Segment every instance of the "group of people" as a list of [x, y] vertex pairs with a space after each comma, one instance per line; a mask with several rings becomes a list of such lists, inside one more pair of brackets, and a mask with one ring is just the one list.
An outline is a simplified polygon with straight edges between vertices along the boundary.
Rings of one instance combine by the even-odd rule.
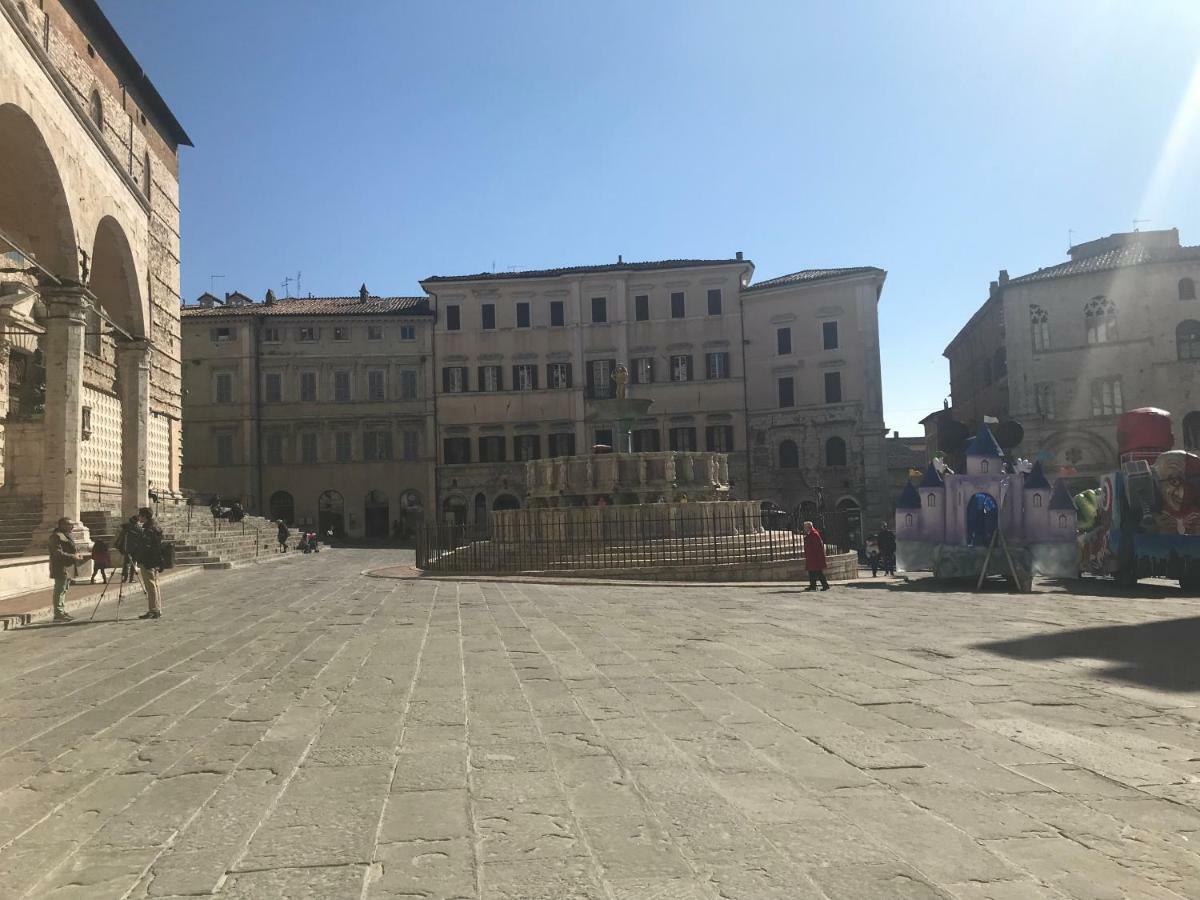
[[91, 582], [98, 575], [106, 586], [113, 570], [111, 552], [115, 549], [122, 557], [122, 583], [140, 580], [148, 598], [148, 611], [137, 618], [145, 620], [161, 618], [161, 593], [158, 581], [158, 573], [168, 565], [163, 533], [150, 507], [141, 507], [135, 516], [123, 523], [111, 549], [105, 541], [98, 541], [85, 553], [72, 538], [73, 521], [65, 517], [59, 519], [48, 540], [50, 576], [53, 580], [53, 620], [67, 623], [73, 619], [65, 610], [66, 595], [78, 565], [91, 559], [94, 567]]
[[245, 511], [240, 501], [234, 500], [226, 506], [219, 494], [214, 494], [210, 502], [209, 507], [214, 522], [222, 520], [234, 523], [241, 522], [245, 515]]
[[[306, 530], [300, 532], [300, 538], [296, 549], [302, 553], [320, 552], [320, 543], [315, 531]], [[290, 537], [290, 531], [285, 521], [280, 518], [277, 522], [277, 541], [281, 552], [287, 552], [287, 544]]]
[[895, 575], [896, 557], [896, 537], [885, 521], [879, 531], [869, 537], [866, 542], [866, 550], [867, 560], [872, 572], [872, 577], [876, 577], [881, 568], [885, 575]]
[[[829, 584], [824, 570], [827, 564], [824, 539], [811, 521], [806, 521], [802, 524], [805, 563], [809, 579], [808, 591], [815, 591], [819, 582], [822, 590], [829, 590]], [[872, 577], [876, 577], [881, 568], [885, 575], [895, 575], [896, 559], [896, 535], [889, 527], [887, 522], [883, 522], [879, 531], [869, 537], [866, 542], [867, 561], [872, 571]]]

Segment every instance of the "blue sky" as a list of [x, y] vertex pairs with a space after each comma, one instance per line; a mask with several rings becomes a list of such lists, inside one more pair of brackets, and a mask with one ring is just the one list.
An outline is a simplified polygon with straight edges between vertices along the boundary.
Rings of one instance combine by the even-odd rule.
[[374, 294], [413, 294], [425, 275], [678, 257], [726, 257], [743, 249], [762, 279], [803, 268], [873, 264], [889, 271], [880, 307], [886, 424], [907, 433], [949, 393], [943, 347], [980, 302], [1001, 267], [1016, 275], [1063, 260], [1071, 228], [1076, 242], [1131, 228], [1179, 227], [1184, 243], [1200, 244], [1200, 88], [1185, 101], [1200, 58], [1200, 3], [1189, 0], [967, 3], [939, 2], [435, 2], [275, 0], [102, 0], [103, 7], [196, 143], [182, 157], [183, 294], [189, 301], [211, 285], [260, 297], [300, 269], [305, 294], [351, 294], [365, 281]]

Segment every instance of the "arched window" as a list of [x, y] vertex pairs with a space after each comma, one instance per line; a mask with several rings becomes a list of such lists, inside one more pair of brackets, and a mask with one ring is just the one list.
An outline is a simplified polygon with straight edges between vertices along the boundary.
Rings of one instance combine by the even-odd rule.
[[795, 442], [791, 440], [783, 440], [779, 446], [779, 468], [799, 468], [799, 459], [798, 448]]
[[907, 513], [905, 517], [905, 524], [909, 526], [913, 525], [913, 516], [911, 513]]
[[1183, 278], [1178, 283], [1178, 295], [1180, 300], [1196, 300], [1196, 293], [1195, 282], [1190, 278]]
[[981, 460], [980, 469], [981, 473], [987, 474], [989, 471], [989, 460], [985, 459]]
[[847, 465], [847, 450], [845, 441], [839, 437], [831, 437], [826, 441], [825, 448], [825, 461], [827, 466], [843, 466]]
[[146, 197], [150, 197], [152, 189], [152, 173], [150, 153], [145, 151], [143, 161], [143, 191]]
[[90, 96], [89, 105], [89, 112], [93, 121], [98, 128], [103, 129], [104, 123], [104, 116], [103, 105], [99, 91], [97, 89], [93, 89]]
[[1116, 309], [1112, 301], [1102, 296], [1097, 296], [1088, 301], [1084, 309], [1087, 340], [1087, 344], [1098, 344], [1118, 340], [1116, 313]]
[[293, 524], [295, 517], [293, 495], [286, 491], [277, 491], [270, 496], [269, 503], [269, 515], [272, 520], [281, 520], [289, 526]]
[[1200, 449], [1200, 412], [1196, 411], [1191, 411], [1183, 418], [1183, 434], [1184, 448], [1187, 450], [1196, 450]]
[[1060, 528], [1066, 528], [1068, 523], [1066, 514], [1060, 514], [1058, 523]]
[[1176, 329], [1177, 355], [1179, 360], [1200, 360], [1200, 321], [1192, 320], [1185, 320], [1178, 325]]
[[1035, 304], [1029, 306], [1032, 335], [1032, 347], [1034, 352], [1040, 352], [1050, 349], [1050, 330], [1048, 314], [1043, 308]]
[[1039, 493], [1034, 493], [1032, 500], [1032, 506], [1039, 508], [1043, 506], [1043, 496]]
[[926, 506], [929, 508], [936, 508], [937, 504], [937, 500], [936, 495], [931, 491], [926, 498]]

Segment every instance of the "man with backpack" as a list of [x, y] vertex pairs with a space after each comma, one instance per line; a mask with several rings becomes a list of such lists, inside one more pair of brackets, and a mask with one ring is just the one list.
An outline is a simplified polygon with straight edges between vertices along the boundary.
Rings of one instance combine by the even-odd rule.
[[143, 620], [161, 618], [161, 595], [158, 580], [158, 571], [170, 567], [169, 560], [163, 559], [166, 555], [162, 532], [150, 508], [144, 507], [138, 510], [137, 519], [141, 528], [128, 530], [127, 543], [130, 553], [137, 565], [142, 583], [148, 597], [148, 612], [138, 617]]

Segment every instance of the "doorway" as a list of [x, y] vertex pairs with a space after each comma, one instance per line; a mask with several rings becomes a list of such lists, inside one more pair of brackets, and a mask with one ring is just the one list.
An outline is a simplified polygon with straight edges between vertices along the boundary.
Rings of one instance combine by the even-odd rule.
[[389, 534], [389, 504], [387, 496], [384, 492], [377, 490], [372, 490], [366, 496], [364, 503], [364, 536], [369, 540], [382, 540], [387, 538]]

